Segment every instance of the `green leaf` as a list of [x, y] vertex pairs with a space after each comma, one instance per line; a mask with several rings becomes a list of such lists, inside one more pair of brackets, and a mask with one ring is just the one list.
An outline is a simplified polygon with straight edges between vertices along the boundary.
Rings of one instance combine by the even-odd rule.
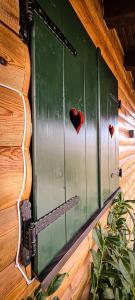
[[119, 268], [123, 276], [128, 283], [132, 286], [133, 286], [133, 281], [131, 276], [130, 269], [128, 269], [126, 263], [125, 265], [124, 261], [121, 260], [123, 259], [119, 259]]
[[101, 261], [101, 252], [99, 248], [97, 251], [97, 252], [94, 250], [92, 250], [92, 255], [94, 266], [95, 268], [99, 269]]
[[110, 212], [107, 219], [107, 224], [110, 225], [112, 224], [113, 218], [113, 214], [114, 213]]
[[97, 228], [93, 229], [93, 238], [95, 241], [100, 250], [102, 250], [103, 246], [103, 242], [104, 236], [103, 238], [102, 233], [101, 229], [100, 229], [96, 227]]
[[118, 272], [115, 270], [103, 270], [101, 274], [101, 278], [103, 279], [107, 278], [108, 280], [109, 276], [111, 278], [116, 278], [118, 276]]
[[130, 260], [131, 272], [133, 275], [134, 277], [135, 275], [135, 257], [134, 253], [133, 253], [130, 251], [128, 252]]
[[66, 275], [67, 277], [67, 273], [63, 273], [65, 274], [57, 274], [57, 275], [48, 287], [47, 292], [49, 297], [51, 295], [59, 288], [63, 281], [65, 277]]
[[128, 282], [123, 278], [121, 281], [125, 291], [127, 292], [125, 293], [130, 293], [130, 286]]
[[41, 291], [41, 286], [40, 286], [35, 290], [34, 295], [35, 298], [42, 290]]
[[115, 300], [120, 300], [119, 293], [118, 287], [117, 289], [116, 287], [115, 294]]
[[95, 294], [94, 293], [96, 288], [96, 277], [94, 271], [94, 265], [92, 262], [91, 267], [91, 282], [90, 280], [91, 288], [91, 293]]
[[113, 299], [114, 299], [114, 294], [112, 289], [108, 287], [108, 288], [105, 289], [103, 293], [104, 299], [110, 299], [108, 300]]
[[55, 298], [54, 296], [52, 300], [59, 300], [58, 296], [55, 296]]

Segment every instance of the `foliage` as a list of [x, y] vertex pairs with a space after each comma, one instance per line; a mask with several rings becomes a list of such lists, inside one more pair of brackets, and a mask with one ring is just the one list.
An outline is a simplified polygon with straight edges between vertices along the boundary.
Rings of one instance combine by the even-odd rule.
[[[36, 289], [34, 293], [34, 297], [27, 297], [27, 299], [25, 300], [44, 300], [48, 297], [52, 295], [54, 293], [55, 293], [62, 283], [65, 277], [66, 275], [67, 277], [67, 273], [63, 273], [65, 274], [57, 274], [55, 278], [53, 280], [49, 285], [47, 289], [46, 290], [46, 291], [43, 290], [41, 286], [40, 286]], [[54, 300], [58, 300], [60, 299], [56, 296], [55, 296], [51, 299]]]
[[[114, 200], [113, 204], [108, 216], [107, 224], [107, 228], [103, 230], [100, 224], [97, 224], [96, 228], [93, 231], [93, 237], [97, 245], [97, 251], [92, 250], [92, 254], [93, 262], [91, 268], [91, 276], [90, 299], [93, 300], [102, 300], [106, 299], [125, 300], [131, 300], [135, 299], [135, 235], [135, 220], [133, 208], [130, 203], [135, 203], [135, 201], [129, 201], [131, 200], [124, 201], [122, 193], [119, 193], [118, 198]], [[126, 222], [126, 217], [129, 216], [131, 221], [132, 228], [129, 228]]]

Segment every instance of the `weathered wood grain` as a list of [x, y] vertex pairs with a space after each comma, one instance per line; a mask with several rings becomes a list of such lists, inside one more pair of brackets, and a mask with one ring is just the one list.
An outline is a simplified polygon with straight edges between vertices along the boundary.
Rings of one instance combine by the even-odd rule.
[[19, 1], [17, 0], [12, 1], [10, 0], [0, 0], [0, 21], [1, 21], [7, 26], [13, 30], [17, 33], [19, 33]]
[[0, 271], [1, 271], [7, 266], [14, 261], [16, 254], [17, 245], [18, 239], [18, 224], [17, 207], [15, 206], [9, 208], [1, 210], [0, 213]]
[[17, 268], [16, 268], [14, 263], [13, 263], [10, 265], [2, 271], [0, 273], [0, 299], [3, 300], [5, 299], [8, 294], [9, 294], [11, 290], [14, 290], [16, 286], [20, 284], [23, 279], [23, 278], [21, 274]]
[[[6, 88], [0, 86], [0, 146], [22, 146], [24, 131], [24, 106], [22, 96], [18, 94], [18, 93]], [[29, 101], [27, 97], [24, 97], [25, 104], [26, 108], [26, 125], [27, 131], [26, 129], [25, 148], [29, 148], [30, 141], [31, 135], [31, 116], [30, 112]]]
[[[22, 151], [22, 149], [18, 147], [0, 147], [0, 184], [1, 188], [0, 199], [0, 210], [14, 205], [16, 204], [21, 191], [23, 178], [24, 170]], [[26, 169], [27, 169], [25, 190], [22, 199], [28, 199], [30, 194], [31, 186], [31, 164], [30, 160], [29, 151], [25, 149], [26, 163]]]
[[28, 49], [26, 45], [12, 32], [8, 29], [2, 24], [0, 24], [0, 56], [4, 58], [8, 64], [4, 65], [0, 64], [0, 83], [4, 84], [19, 91], [24, 93], [24, 95], [27, 95], [28, 93], [30, 77], [30, 65]]
[[15, 260], [17, 248], [18, 236], [18, 229], [16, 226], [16, 229], [12, 230], [8, 233], [0, 237], [0, 272], [4, 269]]
[[15, 230], [17, 228], [18, 222], [17, 210], [16, 206], [12, 206], [12, 207], [1, 210], [0, 211], [0, 238], [4, 235], [9, 234], [11, 230]]
[[[2, 271], [0, 273], [0, 300], [19, 300], [23, 299], [24, 294], [26, 297], [33, 292], [35, 288], [39, 285], [39, 282], [36, 280], [28, 287], [22, 275], [18, 269], [16, 268], [15, 263], [12, 263]], [[23, 267], [22, 267], [24, 271], [25, 271]]]

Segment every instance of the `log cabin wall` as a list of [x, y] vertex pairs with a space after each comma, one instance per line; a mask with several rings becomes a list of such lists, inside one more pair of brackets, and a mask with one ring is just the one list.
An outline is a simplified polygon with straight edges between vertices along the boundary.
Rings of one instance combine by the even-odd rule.
[[[24, 158], [26, 163], [26, 176], [25, 185], [21, 199], [25, 201], [29, 199], [31, 187], [31, 174], [32, 172], [29, 149], [31, 134], [31, 116], [28, 97], [28, 93], [30, 76], [30, 62], [28, 49], [18, 36], [19, 30], [19, 0], [0, 0], [0, 55], [8, 62], [4, 65], [0, 64], [0, 150], [0, 184], [1, 188], [0, 201], [0, 299], [20, 299], [24, 298], [32, 292], [38, 283], [35, 281], [28, 287], [20, 272], [15, 266], [15, 259], [17, 250], [18, 238], [18, 229], [17, 202], [21, 192], [24, 175]], [[126, 199], [135, 199], [135, 139], [130, 139], [128, 130], [135, 128], [135, 94], [133, 90], [133, 79], [131, 73], [125, 71], [123, 64], [123, 57], [124, 53], [115, 30], [108, 30], [103, 18], [103, 12], [101, 0], [69, 0], [78, 15], [86, 30], [96, 46], [100, 48], [102, 55], [119, 82], [119, 97], [122, 101], [122, 107], [119, 111], [119, 157], [120, 163], [123, 173], [120, 183]], [[91, 231], [74, 253], [63, 267], [61, 272], [68, 272], [69, 276], [64, 281], [62, 285], [56, 293], [62, 300], [76, 299], [81, 300], [88, 299], [89, 287], [89, 268], [90, 260], [89, 249], [94, 247]], [[25, 123], [25, 107], [26, 109], [26, 132], [24, 146], [24, 153], [22, 148]], [[107, 211], [100, 220], [103, 225], [105, 225], [107, 216]], [[27, 276], [30, 277], [31, 271], [29, 266], [26, 271]], [[17, 92], [11, 89], [17, 90]]]
[[[29, 52], [27, 46], [23, 43], [18, 35], [19, 31], [19, 4], [18, 0], [11, 1], [9, 0], [4, 1], [0, 0], [0, 57], [5, 60], [4, 63], [0, 63], [0, 299], [14, 299], [14, 291], [17, 287], [17, 299], [22, 299], [19, 295], [27, 286], [19, 270], [15, 266], [15, 261], [18, 244], [18, 226], [17, 203], [18, 199], [26, 201], [29, 199], [31, 188], [32, 169], [29, 150], [31, 135], [31, 116], [28, 95], [30, 76], [30, 65]], [[30, 266], [26, 271], [28, 278], [30, 275]]]

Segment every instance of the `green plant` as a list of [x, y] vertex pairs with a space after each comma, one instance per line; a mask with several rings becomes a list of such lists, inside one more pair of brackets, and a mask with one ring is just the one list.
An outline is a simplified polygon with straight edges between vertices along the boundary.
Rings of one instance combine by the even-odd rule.
[[[92, 250], [92, 255], [93, 261], [91, 267], [91, 276], [90, 295], [90, 299], [93, 300], [115, 299], [116, 300], [131, 300], [135, 299], [135, 255], [134, 251], [135, 247], [135, 220], [133, 208], [130, 203], [135, 203], [135, 201], [129, 201], [131, 200], [124, 201], [122, 193], [119, 193], [118, 198], [113, 201], [112, 207], [108, 215], [107, 228], [103, 230], [100, 224], [97, 224], [96, 228], [93, 231], [93, 237], [97, 245], [97, 251]], [[126, 217], [129, 216], [131, 221], [130, 229], [126, 222]]]
[[[55, 278], [53, 280], [49, 285], [47, 289], [44, 291], [40, 285], [37, 289], [36, 289], [34, 293], [34, 297], [27, 297], [27, 299], [25, 300], [44, 300], [48, 297], [52, 295], [54, 293], [55, 293], [62, 283], [65, 277], [66, 275], [67, 277], [67, 273], [63, 273], [65, 274], [57, 274]], [[60, 299], [56, 296], [55, 296], [51, 299], [54, 300], [58, 300]]]

